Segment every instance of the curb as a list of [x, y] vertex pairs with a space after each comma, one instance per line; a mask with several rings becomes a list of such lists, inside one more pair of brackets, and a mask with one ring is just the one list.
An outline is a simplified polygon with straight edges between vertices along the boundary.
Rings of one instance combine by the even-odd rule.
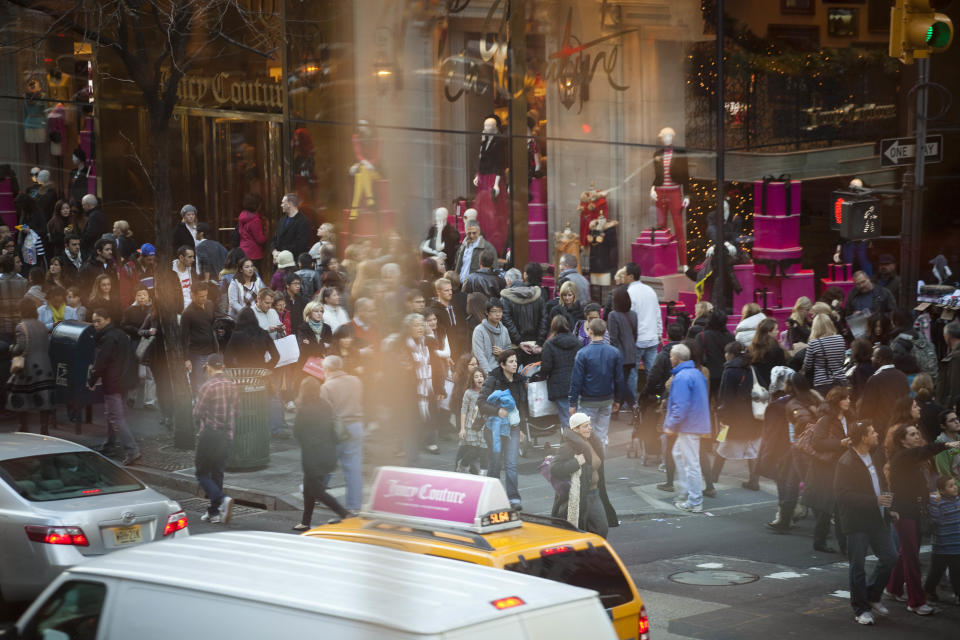
[[[202, 493], [195, 479], [177, 474], [140, 466], [129, 466], [124, 468], [153, 487], [159, 487], [181, 491], [203, 497]], [[225, 484], [223, 489], [240, 504], [259, 508], [270, 511], [281, 510], [293, 510], [300, 511], [301, 507], [290, 502], [284, 496]]]

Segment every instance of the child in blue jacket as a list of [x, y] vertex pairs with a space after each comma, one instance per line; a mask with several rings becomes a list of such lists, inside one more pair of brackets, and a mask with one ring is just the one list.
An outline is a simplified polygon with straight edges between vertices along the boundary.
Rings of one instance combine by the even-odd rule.
[[501, 437], [509, 438], [512, 425], [519, 424], [519, 414], [516, 403], [509, 390], [498, 390], [490, 394], [487, 399], [488, 403], [507, 410], [508, 416], [503, 418], [495, 414], [486, 419], [486, 428], [490, 430], [492, 435], [492, 447], [494, 452], [499, 452], [501, 448]]
[[931, 566], [923, 588], [929, 602], [938, 602], [936, 590], [945, 569], [949, 569], [951, 583], [954, 594], [954, 603], [960, 598], [960, 499], [956, 480], [951, 476], [940, 476], [937, 482], [939, 496], [930, 498], [929, 515], [935, 526], [933, 538]]

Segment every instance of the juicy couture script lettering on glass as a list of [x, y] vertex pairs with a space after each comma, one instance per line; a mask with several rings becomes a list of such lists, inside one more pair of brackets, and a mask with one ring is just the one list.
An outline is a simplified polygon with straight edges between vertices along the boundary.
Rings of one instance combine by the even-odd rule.
[[434, 489], [431, 484], [415, 485], [405, 485], [395, 480], [390, 479], [388, 483], [386, 498], [398, 497], [409, 498], [417, 498], [421, 500], [459, 504], [463, 504], [467, 494], [463, 492], [449, 490], [444, 488], [440, 489]]

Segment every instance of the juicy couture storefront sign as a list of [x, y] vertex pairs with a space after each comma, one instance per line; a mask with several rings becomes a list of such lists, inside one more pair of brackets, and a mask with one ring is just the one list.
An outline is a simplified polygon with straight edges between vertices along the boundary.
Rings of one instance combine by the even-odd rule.
[[[270, 111], [282, 111], [283, 101], [283, 92], [282, 85], [269, 78], [258, 78], [250, 79], [249, 76], [224, 72], [220, 72], [213, 75], [188, 74], [179, 81], [177, 92], [179, 103], [192, 106], [244, 107]], [[163, 71], [162, 82], [166, 82], [167, 72]]]

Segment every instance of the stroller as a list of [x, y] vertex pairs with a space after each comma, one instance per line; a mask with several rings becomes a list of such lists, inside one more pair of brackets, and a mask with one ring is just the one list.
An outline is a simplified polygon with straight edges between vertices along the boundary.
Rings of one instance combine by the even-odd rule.
[[522, 367], [521, 372], [527, 381], [528, 409], [528, 417], [521, 423], [521, 441], [519, 447], [519, 455], [526, 458], [532, 449], [540, 449], [547, 453], [553, 445], [546, 438], [554, 436], [559, 440], [562, 432], [563, 425], [559, 420], [552, 402], [548, 401], [544, 404], [546, 389], [546, 379], [540, 375], [541, 362], [535, 362]]

